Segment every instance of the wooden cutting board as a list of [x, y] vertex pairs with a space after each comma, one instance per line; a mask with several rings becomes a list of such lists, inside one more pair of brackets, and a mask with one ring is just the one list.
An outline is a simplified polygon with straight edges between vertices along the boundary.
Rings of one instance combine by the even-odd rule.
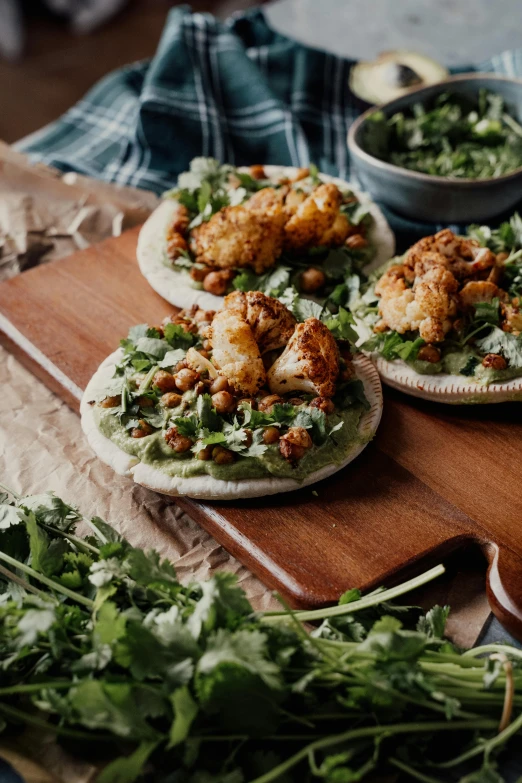
[[[469, 541], [478, 543], [489, 561], [488, 588], [492, 609], [514, 634], [522, 637], [522, 408], [516, 403], [502, 405], [451, 407], [429, 403], [386, 390], [384, 413], [378, 435], [357, 460], [335, 476], [311, 488], [284, 495], [243, 501], [211, 504], [181, 499], [178, 504], [268, 585], [281, 591], [295, 606], [317, 606], [334, 602], [347, 587], [370, 588], [420, 571]], [[140, 274], [135, 258], [137, 229], [69, 257], [29, 271], [0, 285], [0, 340], [29, 368], [77, 411], [81, 392], [101, 361], [114, 350], [132, 323], [158, 323], [174, 309], [153, 292]]]

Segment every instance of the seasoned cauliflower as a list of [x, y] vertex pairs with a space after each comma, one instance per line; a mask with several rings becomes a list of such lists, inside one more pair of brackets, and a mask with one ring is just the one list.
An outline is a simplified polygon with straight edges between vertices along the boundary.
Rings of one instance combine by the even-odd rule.
[[494, 267], [497, 262], [496, 256], [487, 248], [481, 247], [475, 240], [463, 238], [456, 235], [449, 229], [444, 229], [436, 234], [423, 238], [410, 248], [405, 257], [404, 261], [407, 279], [411, 282], [430, 266], [444, 264], [458, 280], [469, 277], [477, 273]]
[[286, 224], [284, 231], [285, 237], [284, 243], [286, 248], [293, 251], [303, 250], [307, 248], [327, 244], [341, 244], [349, 234], [350, 223], [340, 212], [342, 200], [342, 195], [338, 187], [332, 183], [320, 185], [307, 197], [302, 201], [300, 197], [289, 194], [286, 200], [286, 208], [288, 212], [292, 211], [291, 216]]
[[263, 206], [262, 202], [249, 207], [248, 202], [244, 205], [224, 207], [207, 222], [192, 230], [191, 245], [197, 262], [220, 268], [250, 267], [259, 275], [272, 266], [282, 252], [284, 223], [286, 219], [281, 203], [274, 200], [270, 207]]
[[336, 341], [326, 325], [316, 318], [309, 318], [303, 323], [298, 324], [284, 351], [268, 371], [268, 385], [272, 393], [283, 394], [293, 391], [307, 392], [323, 397], [332, 397], [336, 389], [336, 382], [339, 371], [338, 352]]
[[251, 291], [246, 293], [236, 291], [226, 296], [224, 302], [224, 308], [237, 314], [247, 322], [252, 330], [257, 344], [262, 355], [268, 352], [286, 346], [296, 326], [296, 320], [292, 314], [281, 302], [258, 291]]
[[461, 306], [468, 309], [479, 302], [491, 302], [493, 298], [497, 297], [502, 298], [505, 293], [492, 282], [484, 281], [470, 281], [463, 286], [459, 296]]
[[213, 320], [209, 331], [213, 349], [212, 359], [220, 374], [225, 376], [234, 390], [247, 396], [252, 396], [265, 384], [266, 375], [259, 349], [249, 324], [236, 312], [228, 310], [224, 310], [217, 313]]
[[376, 294], [380, 296], [379, 309], [382, 320], [377, 326], [380, 331], [384, 326], [401, 334], [408, 331], [419, 330], [420, 336], [429, 343], [442, 341], [452, 325], [452, 318], [456, 315], [457, 309], [455, 296], [458, 284], [451, 272], [441, 265], [432, 266], [421, 276], [416, 279], [413, 287], [408, 287], [405, 278], [406, 268], [401, 265], [394, 265], [381, 277], [375, 288]]

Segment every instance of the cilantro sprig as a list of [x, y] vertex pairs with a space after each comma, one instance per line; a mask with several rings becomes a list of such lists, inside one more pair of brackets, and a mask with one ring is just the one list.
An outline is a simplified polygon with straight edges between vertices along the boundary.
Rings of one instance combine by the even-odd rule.
[[[2, 670], [0, 713], [5, 725], [43, 728], [60, 739], [74, 739], [68, 750], [91, 760], [105, 758], [97, 778], [100, 783], [169, 782], [175, 769], [176, 780], [186, 783], [266, 783], [286, 779], [312, 783], [319, 771], [327, 782], [370, 779], [397, 768], [420, 780], [441, 780], [450, 769], [473, 778], [502, 782], [496, 756], [522, 727], [519, 700], [505, 700], [522, 685], [521, 652], [512, 647], [495, 644], [462, 653], [444, 637], [449, 607], [434, 607], [423, 616], [420, 610], [397, 603], [397, 599], [442, 574], [442, 565], [390, 589], [378, 589], [367, 595], [348, 589], [336, 606], [318, 610], [255, 612], [231, 574], [219, 573], [206, 581], [181, 585], [169, 560], [134, 547], [104, 520], [84, 518], [79, 511], [50, 493], [23, 497], [7, 491], [0, 496], [0, 662]], [[80, 522], [90, 533], [82, 539], [75, 529]], [[499, 717], [503, 710], [507, 720], [499, 734]], [[304, 623], [319, 623], [310, 635]]]

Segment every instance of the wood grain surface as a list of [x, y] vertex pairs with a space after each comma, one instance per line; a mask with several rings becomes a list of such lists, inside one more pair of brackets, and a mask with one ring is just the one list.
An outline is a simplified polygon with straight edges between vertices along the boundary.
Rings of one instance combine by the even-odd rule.
[[[339, 473], [314, 487], [284, 495], [243, 501], [212, 504], [180, 499], [178, 504], [269, 586], [280, 590], [295, 606], [317, 606], [332, 602], [349, 586], [368, 588], [416, 573], [470, 541], [479, 543], [489, 562], [488, 589], [492, 609], [514, 634], [522, 638], [522, 420], [520, 404], [451, 407], [425, 402], [386, 389], [384, 415], [377, 437], [356, 461]], [[132, 323], [158, 323], [174, 309], [153, 292], [141, 276], [134, 256], [138, 230], [134, 230], [62, 260], [28, 271], [0, 286], [0, 339], [27, 366], [78, 411], [80, 393], [102, 360], [114, 350]]]

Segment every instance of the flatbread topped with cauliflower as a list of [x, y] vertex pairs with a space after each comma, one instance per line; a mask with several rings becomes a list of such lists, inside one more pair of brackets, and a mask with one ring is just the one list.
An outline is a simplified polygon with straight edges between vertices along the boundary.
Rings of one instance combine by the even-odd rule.
[[144, 225], [139, 238], [137, 254], [142, 273], [157, 292], [174, 305], [185, 307], [195, 304], [207, 308], [221, 308], [222, 297], [236, 290], [258, 290], [272, 296], [279, 296], [286, 288], [294, 286], [298, 293], [324, 301], [339, 285], [343, 285], [362, 269], [381, 264], [394, 254], [394, 237], [382, 213], [368, 197], [343, 181], [317, 173], [314, 167], [300, 169], [270, 166], [253, 166], [246, 170], [220, 164], [213, 159], [197, 158], [192, 162], [190, 171], [180, 175], [178, 187], [167, 194], [165, 200]]
[[[207, 498], [236, 498], [263, 495], [295, 489], [332, 474], [354, 458], [374, 434], [380, 418], [382, 399], [378, 374], [366, 356], [352, 356], [352, 345], [347, 339], [346, 314], [330, 314], [324, 319], [312, 315], [300, 323], [283, 303], [260, 292], [235, 292], [225, 298], [223, 309], [216, 313], [193, 306], [176, 314], [162, 325], [133, 327], [119, 349], [103, 363], [88, 385], [81, 404], [82, 427], [97, 455], [119, 473], [132, 476], [136, 482], [168, 494]], [[346, 335], [337, 340], [334, 333]]]
[[482, 402], [519, 398], [522, 391], [522, 231], [522, 220], [517, 216], [494, 232], [486, 227], [470, 227], [468, 236], [461, 237], [446, 229], [419, 241], [402, 256], [395, 258], [372, 276], [369, 284], [352, 306], [361, 336], [366, 337], [361, 347], [375, 356], [383, 379], [391, 384], [422, 396], [454, 402]]

